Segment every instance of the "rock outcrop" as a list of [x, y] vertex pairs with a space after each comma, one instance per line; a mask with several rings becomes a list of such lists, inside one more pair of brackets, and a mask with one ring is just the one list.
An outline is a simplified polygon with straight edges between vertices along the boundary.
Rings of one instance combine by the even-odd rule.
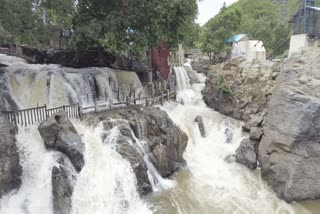
[[273, 92], [275, 79], [278, 75], [280, 70], [280, 64], [277, 62], [268, 61], [258, 62], [250, 62], [240, 58], [235, 58], [224, 63], [211, 66], [207, 79], [206, 86], [202, 92], [203, 98], [205, 102], [208, 106], [225, 115], [241, 120], [248, 121], [254, 117], [265, 114], [265, 109], [272, 93]]
[[14, 136], [16, 131], [9, 123], [0, 112], [0, 197], [9, 192], [13, 190], [18, 188], [21, 184], [21, 179], [22, 171], [21, 167], [19, 163], [19, 156], [16, 145], [15, 136]]
[[306, 52], [300, 57], [290, 59], [286, 62], [285, 69], [281, 72], [276, 84], [276, 89], [270, 101], [268, 115], [265, 117], [263, 129], [264, 135], [259, 145], [259, 161], [262, 173], [262, 177], [279, 197], [289, 202], [306, 200], [320, 198], [320, 134], [320, 59], [320, 53], [319, 49], [314, 49]]
[[258, 143], [259, 142], [248, 139], [244, 139], [241, 143], [239, 147], [236, 151], [235, 161], [240, 164], [242, 164], [249, 168], [249, 169], [253, 170], [257, 168], [258, 157], [257, 154], [257, 147]]
[[[137, 179], [137, 183], [138, 191], [142, 194], [146, 194], [152, 191], [152, 187], [148, 177], [147, 169], [148, 169], [144, 160], [144, 154], [142, 150], [136, 145], [136, 141], [131, 130], [129, 123], [120, 117], [116, 117], [116, 119], [107, 119], [103, 121], [103, 128], [107, 132], [103, 134], [102, 139], [104, 143], [111, 143], [115, 144], [115, 149], [122, 157], [128, 161], [132, 167]], [[118, 130], [117, 137], [109, 140], [108, 137], [111, 133], [109, 131], [116, 127]]]
[[[143, 158], [145, 154], [158, 171], [163, 177], [167, 177], [173, 174], [179, 167], [184, 162], [183, 157], [183, 153], [186, 148], [188, 139], [187, 135], [178, 128], [164, 111], [154, 107], [147, 107], [142, 110], [139, 108], [132, 108], [109, 112], [100, 113], [94, 116], [90, 115], [85, 118], [88, 124], [97, 124], [102, 121], [106, 131], [107, 130], [115, 126], [114, 121], [124, 121], [128, 123], [128, 127], [118, 123], [117, 126], [120, 130], [121, 135], [117, 140], [116, 144], [117, 144], [116, 150], [126, 159], [131, 163], [137, 178], [140, 193], [144, 193], [150, 190], [151, 186], [147, 176], [147, 168]], [[132, 136], [131, 130], [136, 137], [136, 138]], [[131, 139], [132, 144], [128, 143]], [[139, 139], [139, 142], [138, 142], [134, 139]]]
[[206, 134], [204, 126], [202, 117], [201, 116], [197, 116], [194, 121], [197, 123], [198, 123], [199, 130], [202, 137], [206, 137]]
[[67, 175], [65, 168], [61, 166], [59, 167], [54, 166], [52, 169], [52, 177], [51, 175], [52, 183], [53, 204], [54, 212], [54, 214], [69, 214], [71, 211], [71, 198], [73, 191], [73, 187]]
[[81, 139], [76, 130], [70, 121], [68, 120], [66, 112], [62, 111], [57, 113], [50, 117], [46, 120], [41, 123], [38, 129], [43, 140], [47, 148], [53, 149], [61, 152], [67, 156], [70, 160], [75, 168], [79, 172], [83, 168], [84, 164], [84, 158], [83, 154], [84, 146]]

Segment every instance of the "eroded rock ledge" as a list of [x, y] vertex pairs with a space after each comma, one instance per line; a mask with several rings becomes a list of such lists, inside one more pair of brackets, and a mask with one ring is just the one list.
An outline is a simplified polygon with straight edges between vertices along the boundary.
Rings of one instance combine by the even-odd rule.
[[10, 125], [10, 124], [4, 117], [0, 112], [0, 198], [5, 194], [17, 188], [21, 185], [21, 181], [22, 169], [19, 162], [19, 155], [17, 150], [15, 137], [16, 129]]
[[247, 121], [259, 115], [264, 116], [266, 107], [274, 88], [275, 80], [279, 73], [280, 69], [280, 63], [271, 61], [255, 62], [249, 62], [242, 58], [235, 58], [224, 63], [211, 66], [206, 82], [206, 86], [202, 92], [203, 98], [205, 102], [208, 106], [221, 113], [239, 120]]

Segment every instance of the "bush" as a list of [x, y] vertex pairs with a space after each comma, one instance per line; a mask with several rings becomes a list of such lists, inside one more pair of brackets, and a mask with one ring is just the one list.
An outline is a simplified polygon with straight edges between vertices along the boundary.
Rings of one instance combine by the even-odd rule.
[[220, 95], [230, 97], [234, 96], [234, 93], [232, 89], [228, 85], [225, 80], [223, 76], [221, 74], [219, 77], [218, 85], [220, 93]]

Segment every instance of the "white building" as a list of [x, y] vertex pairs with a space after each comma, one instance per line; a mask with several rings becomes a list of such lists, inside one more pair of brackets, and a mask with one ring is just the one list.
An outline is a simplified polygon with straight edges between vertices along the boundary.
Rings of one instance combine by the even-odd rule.
[[250, 61], [255, 60], [261, 61], [266, 60], [266, 51], [264, 47], [263, 42], [258, 40], [249, 40], [248, 36], [245, 34], [239, 34], [229, 38], [226, 43], [232, 43], [232, 53], [231, 57], [234, 58], [239, 57], [243, 57]]

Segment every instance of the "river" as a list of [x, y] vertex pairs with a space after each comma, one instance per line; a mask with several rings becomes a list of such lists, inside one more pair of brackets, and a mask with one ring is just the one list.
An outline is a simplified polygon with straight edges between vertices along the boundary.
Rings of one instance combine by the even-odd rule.
[[[177, 102], [168, 102], [160, 108], [167, 112], [170, 117], [190, 138], [184, 156], [187, 164], [170, 178], [164, 179], [158, 177], [156, 172], [151, 173], [150, 178], [159, 182], [154, 188], [154, 192], [143, 197], [139, 196], [136, 185], [136, 179], [130, 164], [119, 155], [110, 144], [103, 143], [100, 137], [102, 133], [101, 127], [88, 127], [76, 120], [72, 121], [85, 143], [85, 165], [78, 176], [75, 172], [72, 176], [76, 177], [74, 184], [74, 192], [72, 198], [72, 214], [98, 214], [102, 213], [119, 214], [125, 213], [132, 214], [157, 213], [170, 214], [213, 214], [272, 213], [282, 214], [297, 213], [317, 213], [318, 202], [300, 204], [296, 203], [289, 204], [277, 198], [261, 178], [259, 170], [252, 171], [234, 162], [234, 154], [242, 139], [246, 137], [241, 130], [241, 122], [228, 118], [206, 107], [200, 92], [205, 83], [190, 84], [186, 70], [181, 67], [176, 69], [178, 88]], [[36, 126], [27, 128], [20, 128], [17, 137], [17, 142], [23, 170], [22, 185], [18, 191], [10, 193], [0, 199], [0, 214], [53, 214], [51, 176], [51, 170], [53, 166], [58, 165], [59, 153], [46, 150]], [[201, 137], [197, 124], [193, 121], [199, 114], [203, 119], [207, 137]], [[107, 140], [117, 137], [117, 128], [115, 126]], [[71, 173], [73, 170], [71, 164], [69, 164]]]

